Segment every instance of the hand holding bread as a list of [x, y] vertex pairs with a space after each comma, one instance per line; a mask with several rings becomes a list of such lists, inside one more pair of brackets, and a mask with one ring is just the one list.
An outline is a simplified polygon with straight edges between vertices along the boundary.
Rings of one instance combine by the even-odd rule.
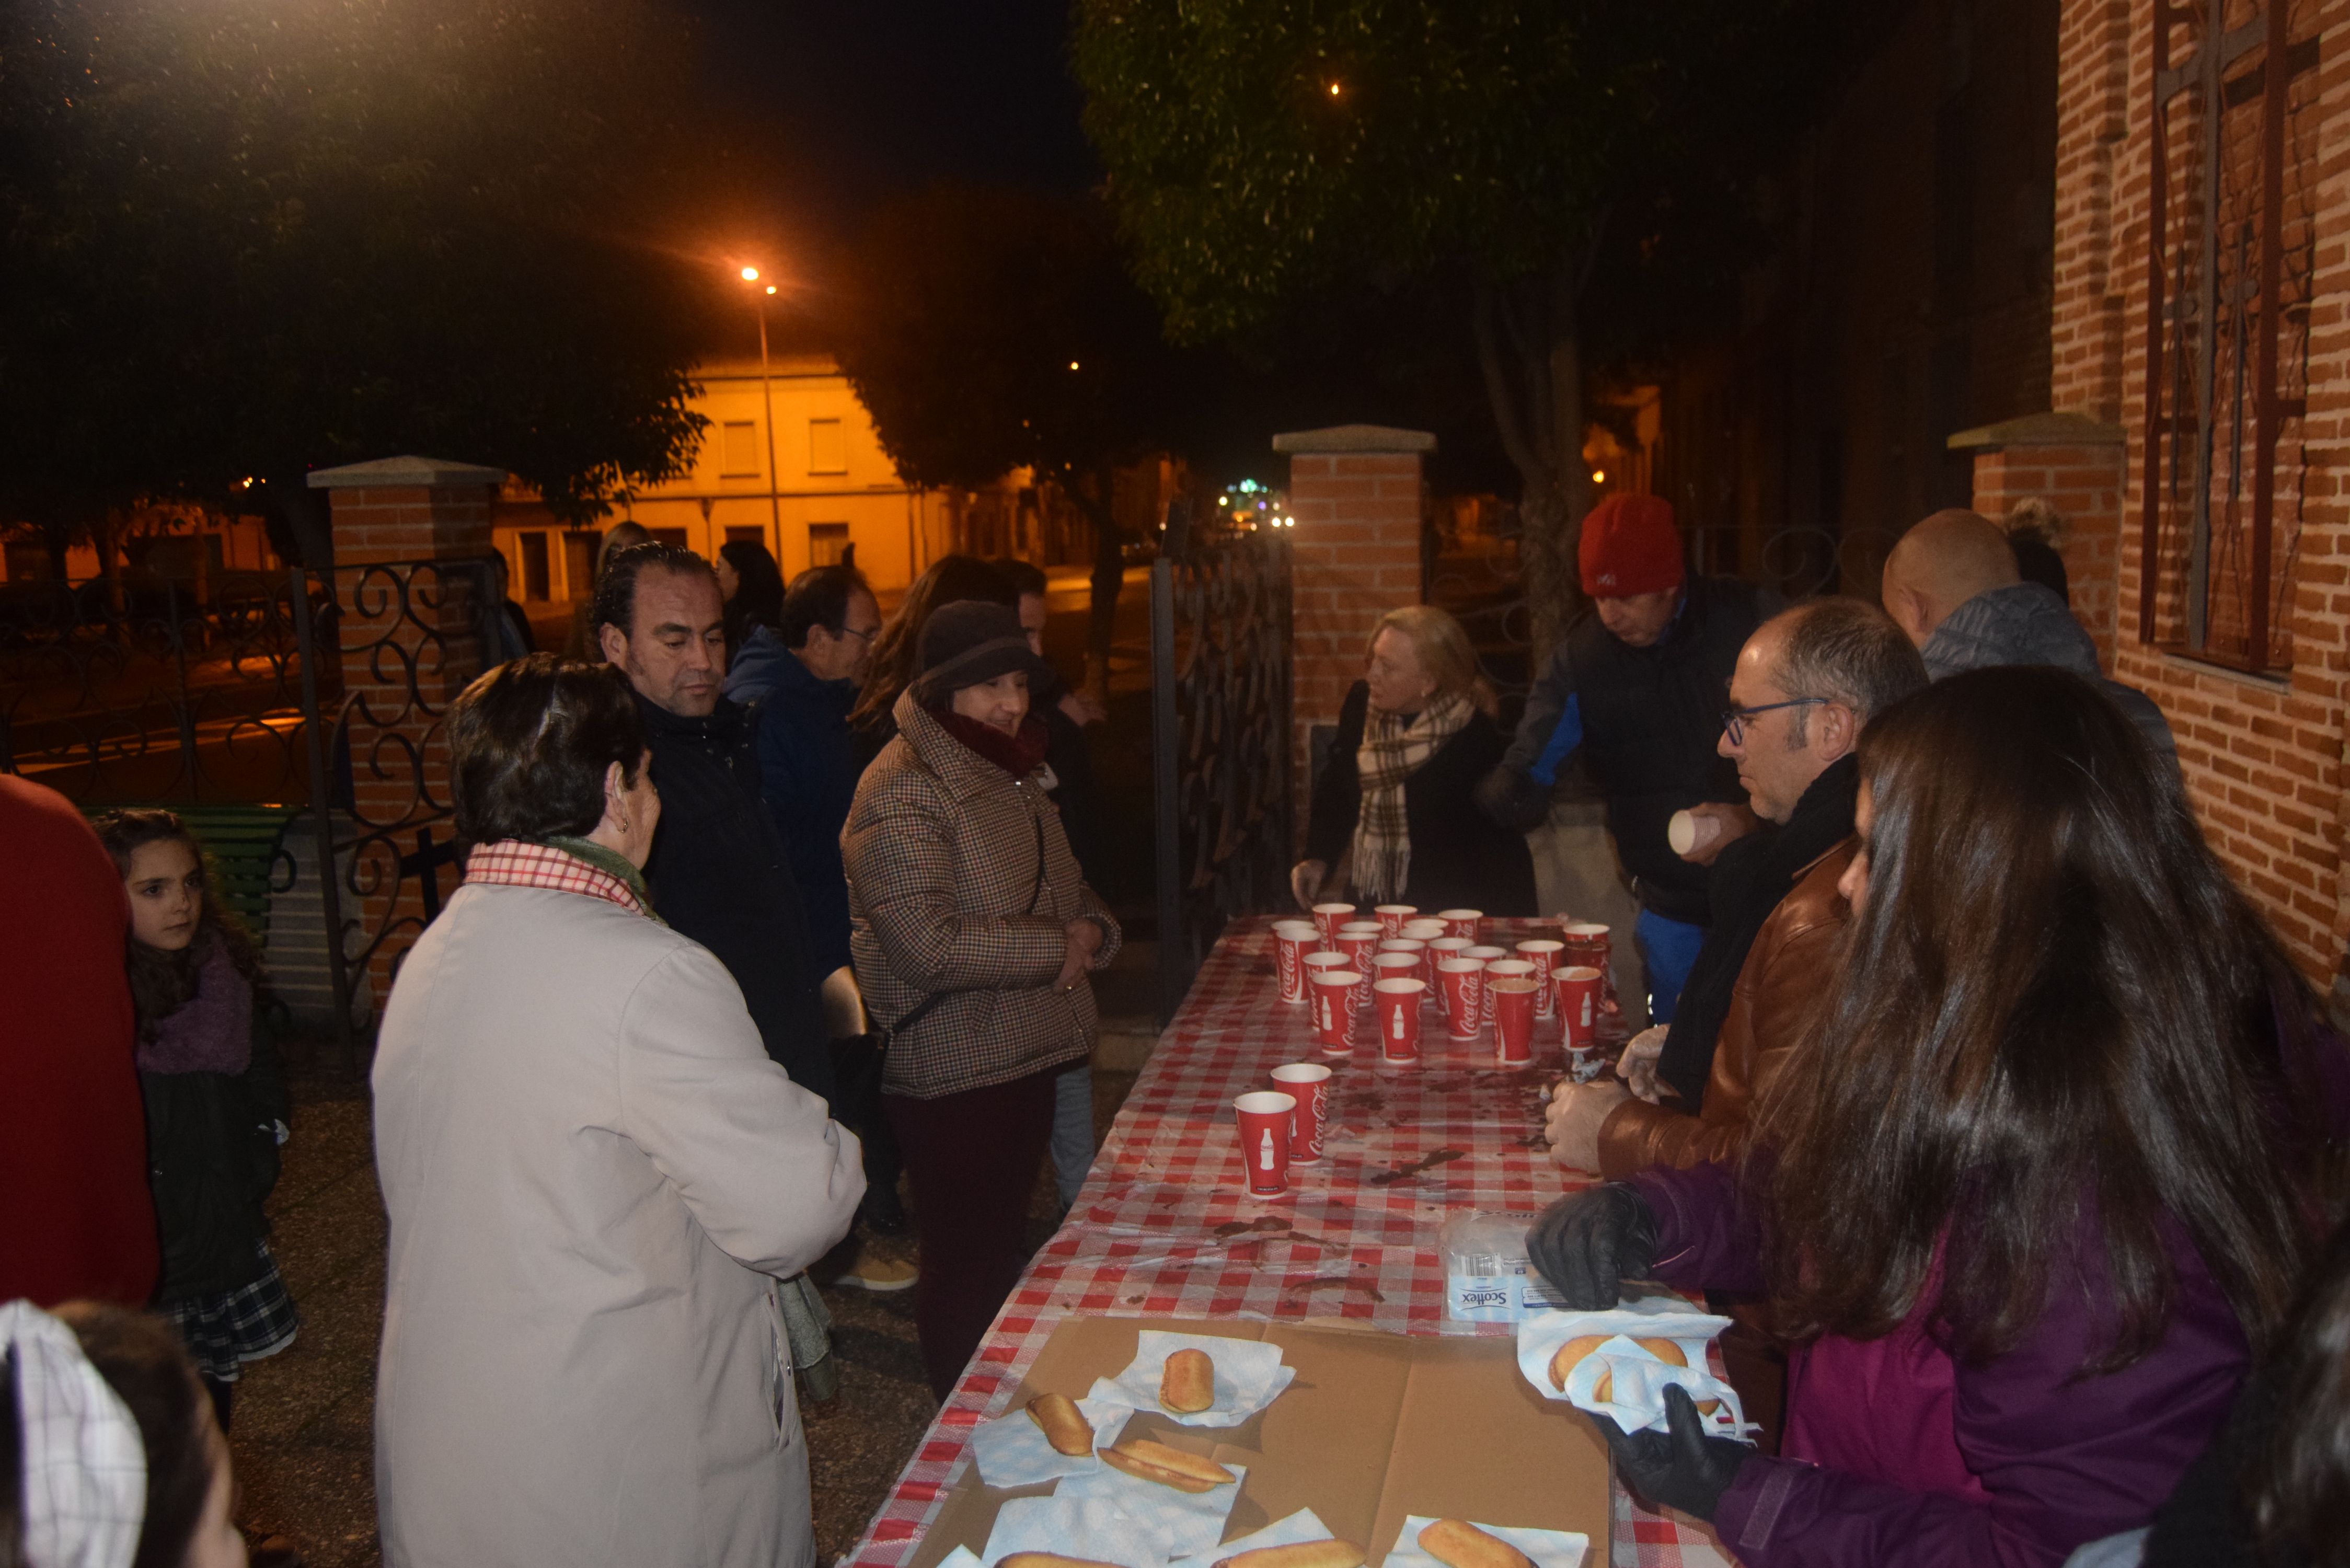
[[[1549, 1378], [1553, 1387], [1564, 1393], [1568, 1377], [1576, 1365], [1594, 1353], [1613, 1334], [1586, 1334], [1566, 1341], [1555, 1354], [1549, 1366]], [[1669, 1339], [1644, 1337], [1633, 1342], [1664, 1365], [1679, 1367], [1689, 1366], [1685, 1353], [1678, 1343]], [[1592, 1391], [1592, 1399], [1602, 1404], [1612, 1402], [1612, 1372], [1603, 1370]], [[1710, 1415], [1719, 1408], [1719, 1401], [1707, 1400], [1698, 1406], [1701, 1413]]]

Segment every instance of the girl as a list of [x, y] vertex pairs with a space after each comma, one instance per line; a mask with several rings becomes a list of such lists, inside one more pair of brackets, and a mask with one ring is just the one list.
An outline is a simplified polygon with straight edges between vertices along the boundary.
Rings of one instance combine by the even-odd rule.
[[157, 1304], [184, 1338], [224, 1431], [242, 1364], [273, 1355], [294, 1341], [299, 1322], [265, 1241], [263, 1203], [275, 1182], [289, 1111], [273, 1045], [257, 1023], [256, 988], [262, 973], [251, 940], [212, 895], [199, 845], [176, 815], [163, 810], [124, 810], [99, 820], [99, 832], [124, 880], [131, 911], [127, 965], [137, 1023], [137, 1059], [148, 1121], [149, 1166], [163, 1260]]

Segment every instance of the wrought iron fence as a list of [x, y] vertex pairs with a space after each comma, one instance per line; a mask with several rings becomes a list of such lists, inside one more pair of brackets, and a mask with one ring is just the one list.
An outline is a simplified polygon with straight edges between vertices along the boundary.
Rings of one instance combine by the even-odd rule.
[[1223, 924], [1235, 915], [1274, 909], [1286, 895], [1292, 830], [1291, 580], [1288, 545], [1262, 536], [1244, 536], [1154, 561], [1150, 577], [1154, 768], [1161, 1022], [1171, 1015]]

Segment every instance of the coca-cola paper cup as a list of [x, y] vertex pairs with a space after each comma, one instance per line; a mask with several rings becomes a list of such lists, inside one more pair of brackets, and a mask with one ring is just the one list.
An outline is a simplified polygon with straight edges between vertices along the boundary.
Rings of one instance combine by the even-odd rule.
[[1375, 984], [1375, 1013], [1378, 1026], [1382, 1061], [1396, 1065], [1416, 1064], [1420, 1058], [1420, 1002], [1428, 988], [1424, 982], [1417, 979], [1384, 979]]
[[1720, 820], [1711, 815], [1701, 817], [1686, 809], [1675, 813], [1668, 822], [1668, 842], [1676, 854], [1684, 857], [1701, 851], [1720, 838], [1725, 829]]
[[1378, 981], [1388, 979], [1422, 980], [1420, 970], [1423, 960], [1420, 952], [1383, 950], [1374, 954], [1372, 959], [1375, 992]]
[[1462, 950], [1462, 956], [1480, 959], [1489, 963], [1511, 957], [1510, 950], [1497, 945], [1480, 943]]
[[1331, 943], [1331, 949], [1347, 959], [1347, 968], [1367, 972], [1371, 967], [1370, 961], [1381, 938], [1379, 928], [1374, 923], [1367, 925], [1355, 923], [1342, 929]]
[[1317, 928], [1326, 940], [1335, 938], [1341, 925], [1356, 918], [1357, 907], [1350, 903], [1324, 902], [1315, 905], [1311, 912]]
[[1449, 1038], [1456, 1042], [1474, 1041], [1482, 1029], [1484, 961], [1464, 957], [1452, 957], [1440, 961], [1438, 965], [1443, 1009]]
[[1428, 1002], [1442, 1011], [1443, 985], [1441, 976], [1441, 964], [1448, 960], [1461, 957], [1470, 947], [1476, 945], [1471, 939], [1450, 936], [1431, 940], [1427, 946], [1427, 977], [1431, 984]]
[[1350, 970], [1324, 968], [1311, 971], [1313, 1022], [1316, 1037], [1325, 1054], [1344, 1056], [1350, 1052], [1355, 1017], [1354, 991], [1364, 977]]
[[1418, 915], [1417, 907], [1401, 904], [1384, 904], [1376, 907], [1374, 911], [1384, 929], [1385, 934], [1391, 937], [1402, 935], [1404, 925]]
[[1535, 999], [1541, 988], [1531, 977], [1513, 976], [1490, 981], [1487, 995], [1492, 1016], [1498, 1064], [1508, 1068], [1531, 1064]]
[[1572, 965], [1554, 971], [1559, 1014], [1563, 1021], [1565, 1043], [1569, 1050], [1581, 1051], [1591, 1049], [1596, 1043], [1595, 1027], [1599, 1013], [1604, 976], [1599, 969], [1582, 965]]
[[1428, 955], [1426, 942], [1413, 939], [1397, 938], [1384, 940], [1378, 950], [1380, 954], [1401, 953], [1410, 955], [1417, 966], [1412, 972], [1414, 977], [1432, 982], [1433, 973]]
[[1603, 923], [1570, 920], [1562, 922], [1561, 931], [1565, 948], [1565, 961], [1569, 964], [1589, 967], [1604, 971], [1608, 968], [1610, 954], [1610, 928]]
[[[1536, 979], [1535, 966], [1532, 961], [1514, 955], [1487, 958], [1487, 985], [1504, 979]], [[1473, 950], [1464, 956], [1480, 957], [1484, 955]]]
[[1541, 1021], [1556, 1016], [1555, 993], [1553, 988], [1552, 973], [1564, 950], [1564, 942], [1547, 939], [1534, 939], [1517, 942], [1513, 948], [1519, 957], [1534, 964], [1537, 983], [1536, 1017]]
[[1332, 1069], [1320, 1064], [1298, 1063], [1275, 1067], [1270, 1075], [1275, 1085], [1275, 1092], [1288, 1094], [1295, 1101], [1288, 1143], [1289, 1157], [1292, 1163], [1312, 1163], [1323, 1156]]
[[1442, 938], [1450, 934], [1445, 921], [1430, 917], [1421, 917], [1406, 921], [1399, 934], [1405, 938], [1428, 942]]
[[1281, 1001], [1285, 1003], [1299, 1004], [1306, 1001], [1305, 971], [1302, 961], [1306, 954], [1316, 950], [1320, 940], [1319, 932], [1312, 922], [1305, 920], [1286, 920], [1274, 923], [1273, 929]]
[[1293, 1095], [1257, 1090], [1238, 1096], [1234, 1103], [1239, 1129], [1239, 1143], [1248, 1191], [1256, 1196], [1275, 1196], [1286, 1190], [1286, 1174], [1290, 1158], [1289, 1145], [1290, 1125], [1297, 1103]]
[[1473, 943], [1480, 940], [1483, 911], [1475, 909], [1455, 909], [1440, 911], [1438, 917], [1446, 923], [1448, 936], [1467, 938]]

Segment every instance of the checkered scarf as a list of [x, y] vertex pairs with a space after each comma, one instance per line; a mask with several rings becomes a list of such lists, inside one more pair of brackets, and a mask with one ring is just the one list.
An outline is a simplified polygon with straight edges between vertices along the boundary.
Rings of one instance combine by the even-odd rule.
[[466, 882], [544, 888], [602, 898], [662, 924], [654, 912], [639, 872], [616, 853], [583, 839], [567, 838], [551, 843], [505, 839], [474, 847], [467, 857], [464, 875]]
[[1367, 709], [1362, 742], [1356, 757], [1362, 800], [1352, 850], [1352, 877], [1356, 893], [1377, 901], [1400, 900], [1409, 883], [1410, 860], [1405, 795], [1405, 780], [1466, 724], [1474, 709], [1465, 694], [1449, 693], [1435, 697], [1413, 718], [1372, 708]]

